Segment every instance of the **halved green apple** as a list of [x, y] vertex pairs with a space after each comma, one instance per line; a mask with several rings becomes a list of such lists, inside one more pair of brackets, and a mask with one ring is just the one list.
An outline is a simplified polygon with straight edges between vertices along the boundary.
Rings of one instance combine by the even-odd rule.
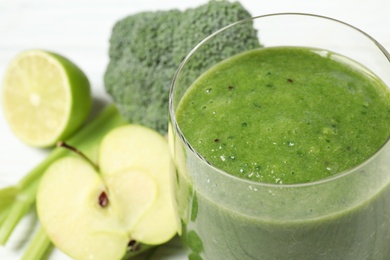
[[44, 175], [40, 183], [37, 195], [37, 209], [39, 218], [47, 234], [56, 247], [75, 259], [120, 259], [126, 253], [129, 243], [137, 242], [150, 245], [161, 244], [171, 239], [177, 231], [170, 188], [170, 167], [171, 161], [167, 141], [155, 131], [139, 125], [127, 125], [115, 129], [106, 135], [100, 146], [99, 165], [99, 171], [88, 161], [76, 155], [59, 160], [52, 164]]

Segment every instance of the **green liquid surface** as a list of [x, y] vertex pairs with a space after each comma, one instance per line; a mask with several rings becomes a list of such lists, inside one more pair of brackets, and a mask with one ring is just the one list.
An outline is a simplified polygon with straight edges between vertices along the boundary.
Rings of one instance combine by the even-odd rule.
[[386, 141], [390, 133], [390, 94], [388, 88], [374, 75], [366, 69], [342, 56], [322, 50], [294, 47], [275, 47], [258, 49], [235, 56], [216, 65], [198, 79], [187, 92], [177, 110], [177, 121], [182, 132], [193, 148], [211, 164], [235, 176], [260, 182], [286, 184], [311, 182], [329, 177], [358, 165], [374, 154]]

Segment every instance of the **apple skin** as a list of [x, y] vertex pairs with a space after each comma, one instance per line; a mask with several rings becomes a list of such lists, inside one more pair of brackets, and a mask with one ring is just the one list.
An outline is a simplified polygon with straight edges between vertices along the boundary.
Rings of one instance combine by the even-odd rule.
[[[148, 128], [137, 125], [126, 125], [117, 128], [108, 133], [103, 139], [100, 146], [99, 161], [99, 171], [89, 162], [76, 154], [56, 161], [50, 166], [41, 179], [37, 194], [37, 208], [38, 216], [45, 231], [55, 246], [68, 255], [75, 259], [121, 259], [126, 253], [129, 241], [134, 240], [140, 243], [151, 245], [157, 245], [169, 241], [177, 232], [177, 226], [173, 206], [170, 175], [171, 160], [167, 141], [160, 134]], [[107, 195], [108, 201], [107, 205], [102, 206], [99, 199], [103, 192]]]

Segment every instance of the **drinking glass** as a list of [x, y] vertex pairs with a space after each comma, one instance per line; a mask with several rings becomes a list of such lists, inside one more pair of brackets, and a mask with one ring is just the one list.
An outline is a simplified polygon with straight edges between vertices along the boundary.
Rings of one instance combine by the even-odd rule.
[[[299, 184], [278, 184], [262, 183], [239, 178], [213, 166], [196, 151], [183, 134], [176, 119], [176, 111], [183, 96], [194, 81], [214, 63], [206, 66], [201, 70], [194, 72], [193, 68], [198, 58], [214, 54], [208, 52], [210, 46], [217, 44], [222, 40], [229, 41], [230, 37], [237, 27], [249, 23], [255, 28], [260, 42], [264, 47], [287, 46], [299, 46], [323, 49], [340, 54], [358, 62], [375, 74], [388, 86], [390, 86], [390, 73], [389, 54], [377, 41], [359, 29], [341, 21], [326, 17], [311, 14], [291, 13], [281, 13], [260, 16], [238, 22], [228, 26], [207, 37], [190, 52], [178, 69], [173, 81], [170, 93], [170, 116], [169, 139], [175, 166], [172, 175], [179, 234], [188, 251], [189, 259], [208, 259], [212, 260], [225, 259], [339, 259], [390, 259], [390, 147], [389, 138], [368, 160], [353, 168], [339, 173], [331, 177], [312, 182]], [[200, 125], [194, 125], [194, 129], [205, 127]]]

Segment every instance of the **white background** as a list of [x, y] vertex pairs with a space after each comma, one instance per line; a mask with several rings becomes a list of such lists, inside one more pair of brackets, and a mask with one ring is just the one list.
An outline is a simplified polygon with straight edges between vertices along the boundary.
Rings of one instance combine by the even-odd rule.
[[[34, 48], [46, 49], [60, 53], [75, 62], [88, 76], [92, 85], [94, 98], [109, 102], [109, 98], [104, 90], [103, 81], [103, 75], [108, 62], [108, 40], [110, 36], [112, 27], [116, 21], [126, 16], [140, 11], [151, 10], [165, 10], [175, 8], [184, 9], [190, 7], [195, 7], [206, 2], [206, 0], [195, 0], [189, 1], [175, 0], [40, 0], [0, 0], [0, 82], [2, 81], [5, 69], [10, 59], [22, 50]], [[378, 40], [386, 49], [390, 51], [390, 0], [302, 0], [298, 1], [288, 0], [241, 0], [242, 5], [254, 16], [270, 13], [281, 12], [305, 12], [329, 16], [351, 24], [363, 30]], [[48, 151], [35, 149], [26, 146], [13, 136], [6, 123], [0, 105], [0, 187], [16, 183], [21, 177], [41, 161]], [[21, 249], [29, 231], [28, 227], [33, 217], [23, 221], [5, 248], [0, 247], [0, 259], [14, 260], [20, 258]], [[67, 257], [56, 251], [50, 259], [67, 259]], [[157, 259], [172, 259], [172, 257], [161, 257]]]

